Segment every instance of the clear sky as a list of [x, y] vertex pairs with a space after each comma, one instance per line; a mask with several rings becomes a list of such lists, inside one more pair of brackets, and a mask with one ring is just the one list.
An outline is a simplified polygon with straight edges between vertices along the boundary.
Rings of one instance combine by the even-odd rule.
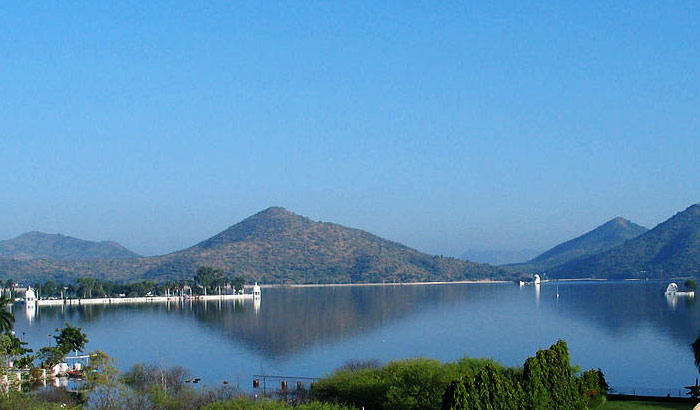
[[0, 4], [0, 240], [35, 230], [94, 240], [116, 240], [140, 254], [160, 254], [190, 246], [269, 206], [278, 205], [311, 218], [359, 228], [431, 253], [459, 256], [466, 249], [544, 249], [585, 232], [618, 215], [651, 227], [700, 199], [700, 1], [501, 2], [326, 2], [64, 1], [16, 2]]

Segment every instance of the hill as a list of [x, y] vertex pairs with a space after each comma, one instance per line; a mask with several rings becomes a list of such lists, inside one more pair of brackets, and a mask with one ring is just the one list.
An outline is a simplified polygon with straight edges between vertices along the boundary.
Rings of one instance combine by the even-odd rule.
[[83, 240], [60, 234], [48, 234], [40, 232], [29, 232], [12, 239], [0, 241], [0, 258], [5, 258], [19, 260], [44, 259], [69, 260], [96, 259], [123, 259], [136, 258], [140, 256], [116, 242], [108, 241], [97, 242]]
[[648, 229], [621, 217], [617, 217], [602, 225], [580, 236], [560, 244], [550, 249], [529, 261], [525, 264], [530, 269], [543, 270], [566, 263], [573, 260], [602, 252], [611, 249], [624, 243], [628, 240], [635, 238], [648, 231]]
[[541, 251], [532, 249], [512, 250], [491, 250], [469, 249], [461, 255], [460, 259], [471, 261], [473, 262], [486, 263], [497, 265], [521, 263], [521, 262], [526, 261], [540, 254]]
[[278, 207], [271, 207], [188, 249], [168, 255], [163, 263], [147, 272], [147, 277], [169, 277], [190, 275], [194, 266], [211, 265], [264, 282], [291, 283], [340, 283], [397, 282], [446, 280], [450, 281], [483, 278], [502, 278], [507, 275], [504, 270], [492, 266], [425, 254], [395, 242], [389, 241], [364, 231], [326, 222], [317, 222]]
[[0, 260], [0, 271], [15, 279], [26, 278], [32, 280], [51, 277], [66, 281], [83, 276], [91, 276], [118, 281], [130, 281], [143, 279], [168, 280], [191, 278], [198, 267], [205, 265], [223, 269], [231, 275], [242, 275], [252, 280], [267, 283], [351, 283], [431, 281], [437, 280], [452, 281], [471, 279], [495, 279], [510, 278], [511, 274], [498, 267], [425, 254], [395, 242], [389, 241], [364, 231], [326, 222], [317, 222], [278, 207], [272, 207], [254, 215], [210, 238], [187, 249], [162, 256], [122, 260], [109, 260], [105, 259], [74, 261], [40, 260], [16, 261]]
[[619, 246], [599, 254], [575, 260], [551, 269], [548, 273], [554, 277], [637, 278], [654, 278], [663, 279], [676, 276], [700, 275], [700, 204], [695, 204], [643, 234]]

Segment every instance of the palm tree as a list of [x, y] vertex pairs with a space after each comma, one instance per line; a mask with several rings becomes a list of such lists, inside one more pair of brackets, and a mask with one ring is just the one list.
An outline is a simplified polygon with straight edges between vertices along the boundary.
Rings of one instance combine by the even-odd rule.
[[0, 332], [7, 332], [12, 330], [15, 319], [13, 313], [6, 309], [6, 306], [11, 305], [12, 301], [11, 299], [5, 296], [0, 296]]

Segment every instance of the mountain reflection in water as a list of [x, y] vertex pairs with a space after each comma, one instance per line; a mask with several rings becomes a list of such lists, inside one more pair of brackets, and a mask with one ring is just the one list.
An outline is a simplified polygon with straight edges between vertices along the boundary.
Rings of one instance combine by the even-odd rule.
[[464, 355], [493, 357], [507, 365], [521, 365], [526, 357], [562, 338], [568, 341], [573, 362], [585, 368], [602, 367], [613, 386], [682, 386], [691, 384], [696, 374], [689, 346], [700, 328], [700, 308], [694, 299], [667, 300], [662, 293], [666, 283], [639, 282], [559, 282], [557, 299], [554, 282], [521, 288], [508, 284], [478, 284], [279, 288], [264, 289], [261, 303], [220, 301], [126, 305], [104, 305], [39, 307], [32, 313], [20, 305], [15, 306], [16, 330], [25, 336], [35, 350], [51, 341], [50, 335], [65, 322], [83, 327], [91, 341], [88, 348], [105, 350], [127, 367], [135, 362], [154, 361], [184, 365], [212, 378], [249, 377], [264, 370], [318, 376], [326, 374], [350, 359], [378, 359], [382, 361], [417, 356], [454, 360]]

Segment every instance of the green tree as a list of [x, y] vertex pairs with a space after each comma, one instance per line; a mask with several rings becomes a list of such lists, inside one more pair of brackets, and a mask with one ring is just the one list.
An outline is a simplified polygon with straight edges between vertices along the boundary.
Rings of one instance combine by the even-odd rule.
[[523, 376], [524, 380], [524, 389], [529, 402], [528, 407], [534, 409], [585, 409], [585, 404], [579, 392], [579, 387], [569, 361], [568, 347], [565, 341], [561, 340], [546, 350], [539, 350], [534, 357], [528, 358], [525, 363]]
[[697, 288], [697, 283], [692, 279], [687, 279], [685, 282], [685, 288], [689, 291], [695, 291]]
[[65, 357], [65, 353], [61, 351], [58, 347], [54, 346], [47, 346], [39, 349], [37, 356], [41, 363], [41, 367], [50, 368], [59, 363], [62, 362], [64, 357]]
[[34, 357], [28, 354], [32, 352], [32, 349], [24, 348], [28, 343], [21, 340], [12, 332], [5, 332], [0, 337], [0, 352], [4, 357], [6, 362], [14, 362], [16, 366], [20, 368], [25, 367], [31, 363]]
[[242, 276], [235, 276], [232, 281], [232, 285], [234, 289], [234, 292], [237, 294], [241, 293], [246, 283], [246, 279]]
[[208, 266], [203, 266], [198, 268], [194, 277], [195, 289], [202, 289], [205, 294], [220, 283], [220, 281], [224, 276], [224, 272], [220, 269], [216, 269], [212, 267]]
[[442, 410], [495, 410], [520, 409], [525, 408], [524, 393], [520, 384], [507, 376], [505, 371], [492, 363], [488, 363], [474, 375], [464, 377], [451, 383], [445, 393], [442, 406]]
[[9, 292], [9, 298], [13, 298], [14, 282], [12, 279], [7, 279], [5, 283], [5, 287]]
[[388, 363], [383, 370], [383, 376], [388, 387], [383, 405], [383, 409], [398, 410], [439, 409], [445, 389], [451, 380], [445, 368], [439, 361], [421, 358]]
[[699, 334], [695, 341], [691, 344], [691, 346], [694, 356], [694, 362], [700, 373], [700, 331]]
[[15, 318], [12, 312], [8, 310], [8, 306], [12, 305], [12, 300], [4, 295], [0, 297], [0, 332], [8, 332], [12, 330]]
[[71, 350], [80, 351], [84, 348], [86, 343], [89, 341], [86, 334], [82, 332], [82, 328], [72, 326], [66, 322], [65, 324], [65, 328], [56, 330], [58, 334], [53, 336], [56, 341], [58, 349], [65, 354], [69, 353]]
[[98, 283], [97, 279], [93, 278], [78, 278], [77, 281], [79, 287], [77, 291], [78, 295], [82, 298], [92, 298], [94, 293], [97, 289]]
[[51, 280], [48, 280], [43, 284], [42, 288], [44, 297], [48, 297], [55, 296], [58, 292], [58, 286], [55, 281]]

